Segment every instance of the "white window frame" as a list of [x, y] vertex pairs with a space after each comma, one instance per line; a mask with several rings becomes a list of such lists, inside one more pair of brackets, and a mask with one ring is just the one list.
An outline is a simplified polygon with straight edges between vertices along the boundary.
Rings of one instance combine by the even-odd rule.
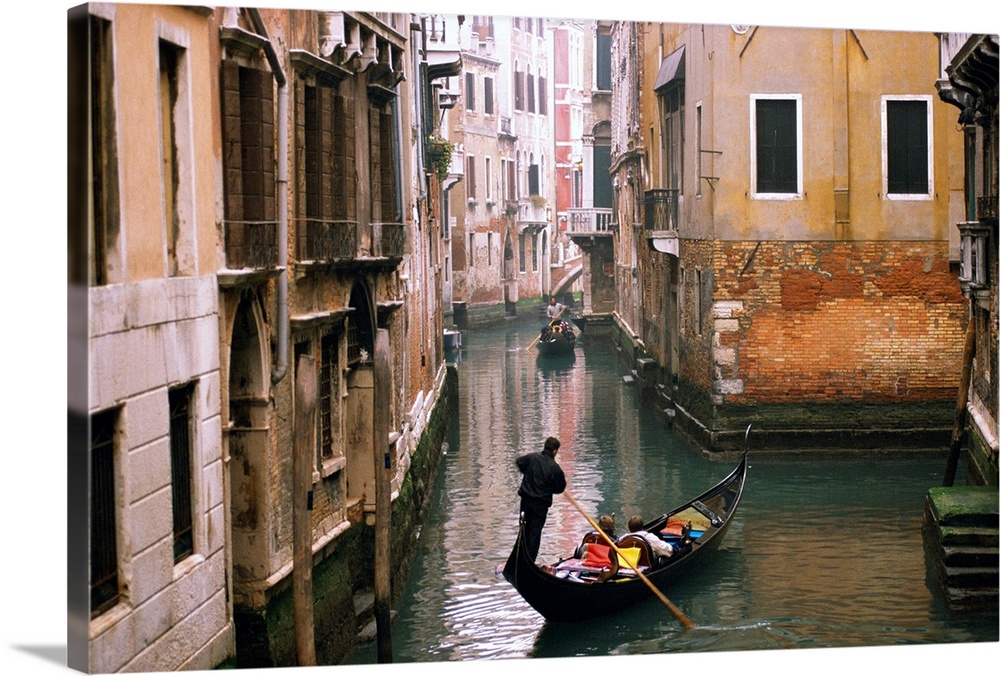
[[[750, 94], [750, 176], [751, 198], [757, 200], [799, 200], [803, 198], [803, 130], [802, 93], [784, 94]], [[756, 106], [757, 100], [794, 100], [796, 104], [796, 193], [758, 193], [757, 188]]]
[[[880, 108], [881, 118], [882, 193], [886, 200], [901, 201], [925, 201], [932, 200], [934, 196], [933, 121], [933, 97], [929, 95], [882, 95]], [[888, 138], [887, 109], [889, 101], [922, 101], [926, 102], [927, 120], [927, 153], [928, 187], [927, 193], [890, 193], [888, 189]]]

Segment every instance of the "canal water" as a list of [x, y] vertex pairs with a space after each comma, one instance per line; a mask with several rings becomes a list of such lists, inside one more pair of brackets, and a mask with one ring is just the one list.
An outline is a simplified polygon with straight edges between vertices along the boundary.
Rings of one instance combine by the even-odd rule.
[[[930, 587], [921, 535], [924, 496], [929, 488], [941, 484], [945, 454], [855, 456], [851, 455], [768, 454], [750, 442], [750, 467], [743, 501], [719, 551], [667, 591], [668, 598], [696, 625], [687, 631], [655, 597], [617, 615], [581, 624], [546, 623], [495, 570], [506, 558], [516, 535], [519, 475], [513, 460], [524, 452], [540, 450], [546, 436], [557, 436], [562, 444], [558, 459], [567, 476], [568, 490], [591, 515], [614, 513], [621, 532], [629, 515], [656, 516], [711, 487], [735, 466], [737, 458], [709, 459], [668, 426], [658, 412], [643, 403], [609, 340], [583, 335], [572, 357], [542, 357], [530, 346], [542, 320], [523, 319], [507, 326], [464, 332], [462, 351], [456, 358], [459, 381], [459, 414], [449, 433], [433, 500], [391, 632], [395, 664], [524, 658], [755, 651], [781, 649], [997, 642], [997, 613], [951, 614]], [[566, 498], [557, 495], [543, 533], [539, 561], [553, 560], [572, 551], [590, 526]], [[376, 663], [375, 646], [365, 646], [348, 661], [352, 664]]]

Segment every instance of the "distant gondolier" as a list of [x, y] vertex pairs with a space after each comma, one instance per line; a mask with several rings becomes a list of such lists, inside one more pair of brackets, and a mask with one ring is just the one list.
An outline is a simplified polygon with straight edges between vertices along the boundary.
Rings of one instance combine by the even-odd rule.
[[555, 297], [550, 297], [549, 304], [546, 308], [546, 315], [550, 321], [554, 319], [560, 315], [566, 306], [556, 301]]
[[521, 498], [520, 510], [524, 520], [524, 542], [529, 558], [533, 561], [539, 552], [541, 533], [547, 518], [547, 512], [552, 503], [553, 494], [562, 493], [566, 487], [565, 475], [554, 459], [560, 447], [560, 441], [554, 437], [547, 437], [542, 451], [523, 455], [517, 458], [516, 465], [523, 475], [518, 494]]

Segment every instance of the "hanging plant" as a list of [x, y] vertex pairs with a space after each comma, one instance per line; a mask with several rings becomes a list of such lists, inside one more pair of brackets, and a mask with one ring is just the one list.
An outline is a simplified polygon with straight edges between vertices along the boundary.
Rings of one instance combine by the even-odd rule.
[[429, 167], [433, 168], [440, 180], [444, 180], [447, 176], [451, 166], [451, 160], [454, 149], [454, 145], [449, 140], [439, 136], [428, 136], [426, 148], [427, 162]]

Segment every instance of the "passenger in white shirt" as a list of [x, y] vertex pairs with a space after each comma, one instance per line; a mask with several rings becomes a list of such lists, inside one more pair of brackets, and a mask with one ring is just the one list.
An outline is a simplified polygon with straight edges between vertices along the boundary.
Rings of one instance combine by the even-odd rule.
[[664, 541], [657, 536], [643, 529], [643, 520], [639, 515], [633, 515], [628, 522], [628, 526], [629, 534], [642, 537], [649, 545], [655, 557], [670, 557], [674, 553], [674, 549], [672, 545]]

